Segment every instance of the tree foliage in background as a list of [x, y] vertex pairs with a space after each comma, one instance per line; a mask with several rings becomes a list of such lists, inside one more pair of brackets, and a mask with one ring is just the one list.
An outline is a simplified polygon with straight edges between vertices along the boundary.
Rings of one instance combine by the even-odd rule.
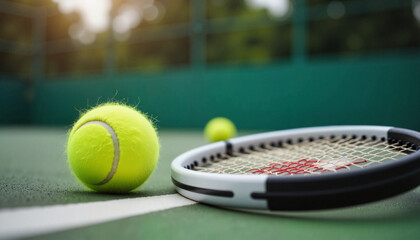
[[[188, 66], [190, 59], [190, 38], [185, 36], [159, 40], [148, 40], [132, 43], [119, 42], [117, 45], [117, 66], [120, 71], [127, 70], [154, 71], [161, 70], [165, 68]], [[155, 35], [165, 34], [164, 26], [189, 24], [190, 20], [190, 0], [160, 0], [158, 1], [164, 8], [162, 16], [153, 21], [142, 21], [138, 26], [133, 29], [132, 34], [132, 38], [141, 37], [149, 38], [154, 36], [143, 36], [146, 34]], [[141, 31], [146, 29], [146, 32]]]
[[[29, 81], [32, 74], [32, 59], [31, 52], [33, 47], [32, 43], [34, 38], [34, 34], [33, 21], [31, 16], [24, 17], [22, 16], [1, 12], [0, 15], [0, 42], [7, 51], [0, 51], [0, 74], [5, 75], [10, 75], [15, 76], [25, 81]], [[9, 0], [4, 2], [16, 3], [33, 7], [45, 6], [51, 4], [50, 0], [39, 0], [35, 1], [31, 0]]]
[[[247, 5], [246, 1], [230, 0], [206, 0], [205, 4], [207, 21], [212, 23], [224, 19], [233, 30], [226, 28], [219, 31], [210, 31], [206, 36], [206, 49], [205, 57], [208, 64], [226, 64], [267, 63], [282, 59], [287, 61], [291, 56], [293, 28], [291, 22], [291, 16], [280, 19], [272, 18], [266, 9], [254, 9]], [[420, 29], [413, 15], [413, 8], [407, 8], [348, 16], [337, 19], [326, 18], [319, 20], [314, 20], [307, 23], [307, 40], [306, 45], [309, 58], [330, 54], [337, 56], [362, 56], [366, 53], [405, 49], [418, 49], [420, 45]], [[164, 15], [156, 20], [142, 23], [132, 30], [131, 39], [142, 38], [147, 40], [128, 42], [114, 41], [117, 71], [133, 70], [137, 71], [158, 70], [177, 67], [188, 67], [190, 63], [191, 38], [189, 34], [157, 40], [152, 36], [165, 34], [165, 26], [187, 26], [187, 31], [192, 30], [191, 15], [191, 0], [155, 0], [165, 7]], [[48, 7], [58, 13], [51, 14], [46, 18], [45, 47], [45, 75], [50, 76], [74, 74], [99, 74], [104, 72], [108, 56], [110, 32], [99, 33], [94, 43], [86, 45], [70, 39], [68, 33], [70, 26], [81, 19], [77, 13], [66, 15], [59, 13], [56, 4], [49, 0], [10, 0], [8, 1], [34, 7]], [[10, 14], [0, 13], [0, 38], [3, 44], [14, 43], [15, 53], [0, 51], [0, 73], [13, 74], [28, 80], [31, 75], [32, 63], [32, 55], [19, 53], [19, 48], [32, 49], [34, 36], [33, 20], [30, 16], [26, 17]], [[330, 4], [330, 0], [307, 0], [307, 7]], [[247, 28], [243, 22], [250, 23], [266, 18], [267, 25]], [[114, 0], [114, 12], [128, 0]], [[366, 4], [378, 4], [367, 0]], [[354, 0], [344, 0], [345, 4]], [[54, 51], [62, 48], [66, 51]], [[209, 28], [208, 23], [204, 28]]]
[[252, 8], [244, 1], [232, 1], [214, 0], [212, 1], [207, 1], [206, 10], [206, 16], [208, 20], [228, 19], [232, 17], [231, 23], [233, 26], [242, 24], [237, 19], [250, 19], [246, 21], [261, 21], [261, 19], [266, 20], [268, 26], [254, 28], [246, 30], [226, 31], [208, 34], [206, 39], [207, 43], [206, 50], [206, 58], [208, 63], [241, 64], [249, 62], [252, 63], [267, 63], [280, 58], [286, 58], [290, 57], [291, 51], [291, 25], [286, 18], [280, 20], [270, 16], [266, 9], [256, 9]]
[[351, 55], [353, 57], [358, 56], [362, 57], [363, 54], [376, 52], [393, 51], [420, 47], [420, 29], [417, 24], [416, 19], [414, 19], [411, 8], [392, 11], [380, 12], [367, 15], [360, 15], [336, 19], [327, 19], [309, 22], [308, 27], [308, 35], [307, 44], [308, 54], [312, 57], [328, 54], [339, 54], [345, 56]]

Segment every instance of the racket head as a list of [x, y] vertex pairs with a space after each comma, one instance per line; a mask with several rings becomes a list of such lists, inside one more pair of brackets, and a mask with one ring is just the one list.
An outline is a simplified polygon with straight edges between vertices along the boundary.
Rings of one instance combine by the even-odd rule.
[[[184, 153], [175, 159], [172, 164], [172, 179], [179, 193], [189, 198], [200, 202], [227, 207], [257, 209], [279, 211], [317, 210], [349, 206], [383, 199], [409, 190], [420, 184], [420, 151], [416, 151], [420, 145], [420, 133], [410, 130], [379, 126], [330, 126], [287, 130], [258, 134], [231, 139], [225, 142], [219, 142], [203, 146]], [[362, 139], [366, 142], [377, 142], [398, 150], [402, 145], [408, 153], [394, 160], [376, 164], [361, 168], [359, 167], [337, 171], [326, 171], [315, 174], [271, 175], [263, 174], [237, 174], [213, 173], [197, 171], [201, 166], [218, 161], [229, 161], [229, 159], [218, 160], [228, 156], [252, 153], [269, 146], [275, 148], [284, 143], [288, 146], [304, 146], [306, 142], [313, 142], [319, 139], [327, 141], [337, 141], [333, 139], [358, 139]]]

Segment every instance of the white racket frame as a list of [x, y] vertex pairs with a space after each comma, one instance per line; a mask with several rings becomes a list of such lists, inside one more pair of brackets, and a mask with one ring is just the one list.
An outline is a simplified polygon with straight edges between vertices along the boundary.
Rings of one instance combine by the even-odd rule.
[[[268, 209], [267, 201], [263, 199], [255, 199], [251, 197], [251, 193], [258, 192], [266, 192], [266, 185], [267, 175], [228, 175], [195, 171], [187, 168], [196, 162], [201, 162], [202, 156], [207, 156], [207, 160], [211, 156], [215, 156], [219, 153], [225, 154], [227, 142], [216, 142], [189, 151], [177, 157], [171, 164], [172, 172], [172, 179], [178, 183], [199, 189], [207, 189], [233, 192], [233, 197], [223, 197], [203, 194], [193, 191], [189, 191], [176, 186], [176, 190], [182, 195], [188, 198], [201, 202], [228, 207], [260, 209]], [[233, 152], [238, 152], [241, 147], [257, 146], [261, 143], [269, 144], [271, 142], [276, 142], [282, 139], [287, 140], [291, 139], [293, 142], [311, 137], [316, 138], [320, 136], [328, 137], [333, 135], [338, 136], [354, 134], [368, 137], [387, 138], [387, 132], [392, 127], [382, 126], [329, 126], [327, 127], [316, 127], [285, 130], [264, 133], [235, 138], [228, 140], [232, 147]], [[276, 176], [286, 180], [291, 177], [295, 178], [308, 176]], [[309, 176], [311, 177], [323, 177], [323, 175], [334, 174], [337, 173], [328, 173], [317, 176]]]

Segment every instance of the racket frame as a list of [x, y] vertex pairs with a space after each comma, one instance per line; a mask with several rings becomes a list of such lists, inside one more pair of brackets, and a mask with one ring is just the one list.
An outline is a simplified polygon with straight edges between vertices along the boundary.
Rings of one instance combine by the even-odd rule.
[[280, 141], [298, 143], [306, 139], [323, 137], [327, 138], [358, 135], [367, 138], [375, 138], [390, 141], [399, 141], [403, 144], [410, 143], [415, 148], [420, 147], [420, 133], [404, 129], [380, 126], [328, 126], [275, 131], [230, 139], [225, 142], [217, 142], [191, 150], [177, 157], [172, 163], [172, 180], [178, 192], [186, 197], [200, 202], [227, 207], [282, 211], [317, 210], [349, 206], [383, 199], [412, 189], [420, 184], [420, 151], [408, 155], [400, 159], [369, 167], [347, 171], [334, 172], [317, 175], [273, 176], [265, 175], [234, 175], [200, 172], [192, 169], [219, 155], [236, 153], [253, 147]]

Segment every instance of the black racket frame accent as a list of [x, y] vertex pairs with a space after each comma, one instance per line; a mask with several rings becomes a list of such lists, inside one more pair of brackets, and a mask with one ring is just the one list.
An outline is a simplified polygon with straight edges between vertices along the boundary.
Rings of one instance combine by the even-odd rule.
[[[308, 182], [308, 178], [304, 176], [296, 176], [285, 178], [281, 178], [274, 176], [269, 176], [266, 182], [266, 192], [262, 193], [257, 192], [251, 193], [252, 198], [257, 199], [264, 199], [268, 201], [268, 210], [287, 211], [318, 210], [350, 206], [384, 199], [410, 190], [420, 185], [420, 150], [395, 162], [364, 169], [346, 172], [334, 173], [310, 177], [310, 182]], [[409, 130], [397, 128], [391, 128], [388, 132], [388, 141], [399, 142], [402, 144], [411, 144], [413, 149], [420, 147], [420, 133]]]
[[174, 185], [182, 189], [193, 192], [197, 193], [202, 194], [220, 197], [225, 197], [232, 198], [234, 195], [235, 194], [231, 191], [226, 191], [210, 189], [197, 187], [192, 186], [181, 183], [172, 178], [172, 181]]

